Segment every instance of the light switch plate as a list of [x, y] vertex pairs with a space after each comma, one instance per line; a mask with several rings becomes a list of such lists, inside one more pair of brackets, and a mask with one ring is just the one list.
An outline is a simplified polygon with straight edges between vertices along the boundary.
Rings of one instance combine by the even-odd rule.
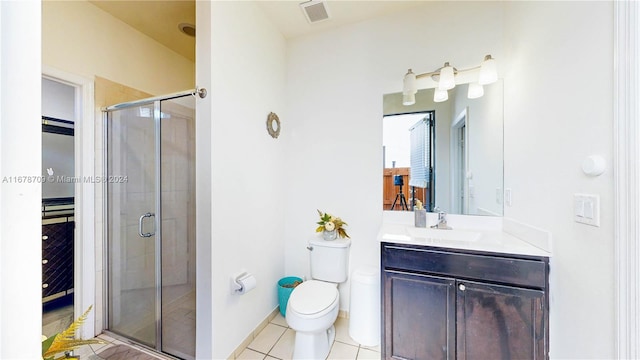
[[599, 196], [592, 194], [574, 194], [574, 219], [576, 222], [599, 227], [600, 225], [600, 211]]

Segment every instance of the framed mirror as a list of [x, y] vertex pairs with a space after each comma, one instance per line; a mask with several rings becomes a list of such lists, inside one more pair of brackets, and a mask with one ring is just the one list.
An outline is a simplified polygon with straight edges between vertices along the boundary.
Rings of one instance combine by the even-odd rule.
[[[402, 105], [402, 92], [383, 95], [383, 210], [412, 211], [415, 199], [419, 199], [428, 211], [432, 211], [436, 206], [448, 213], [474, 215], [502, 216], [504, 212], [503, 205], [504, 152], [503, 125], [504, 110], [503, 101], [503, 84], [501, 80], [484, 87], [484, 96], [474, 99], [467, 99], [468, 84], [462, 84], [449, 91], [449, 100], [442, 102], [433, 102], [434, 89], [422, 89], [417, 92], [415, 105], [406, 106]], [[415, 163], [415, 148], [424, 153], [418, 165], [426, 168], [425, 175], [415, 175], [411, 177], [412, 166], [411, 161], [413, 147]], [[419, 122], [424, 122], [425, 116], [432, 123], [424, 134], [416, 140], [414, 125]], [[404, 194], [407, 206], [392, 206], [396, 198], [402, 199]], [[396, 175], [402, 175], [405, 184], [397, 186]]]

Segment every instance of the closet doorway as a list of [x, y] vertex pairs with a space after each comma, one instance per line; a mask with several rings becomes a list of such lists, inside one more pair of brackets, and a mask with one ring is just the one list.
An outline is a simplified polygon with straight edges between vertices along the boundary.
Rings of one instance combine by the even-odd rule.
[[95, 133], [94, 84], [93, 80], [43, 65], [41, 100], [42, 116], [42, 164], [40, 178], [42, 185], [42, 256], [43, 335], [51, 335], [63, 330], [91, 306], [93, 310], [76, 334], [85, 339], [96, 336], [95, 315], [100, 312], [95, 295], [96, 270], [95, 265], [96, 230], [95, 215]]
[[42, 78], [42, 167], [41, 171], [42, 193], [42, 273], [43, 335], [51, 336], [65, 329], [72, 323], [74, 315], [74, 283], [75, 203], [75, 141], [74, 137], [76, 118], [76, 106], [75, 87], [46, 78]]

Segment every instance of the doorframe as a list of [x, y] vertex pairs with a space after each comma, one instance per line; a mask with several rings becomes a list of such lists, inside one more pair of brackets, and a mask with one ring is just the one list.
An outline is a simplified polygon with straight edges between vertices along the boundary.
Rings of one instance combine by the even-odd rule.
[[[451, 157], [454, 162], [450, 169], [451, 176], [450, 193], [451, 191], [452, 212], [457, 211], [456, 213], [464, 214], [469, 206], [469, 186], [467, 177], [468, 167], [468, 107], [465, 107], [456, 117], [451, 124], [450, 139], [451, 149], [450, 147]], [[458, 145], [459, 141], [458, 132], [464, 125], [464, 137], [465, 141], [464, 152], [464, 164], [460, 164], [460, 148]], [[459, 182], [463, 182], [463, 191], [464, 201], [459, 201], [456, 197], [457, 192], [456, 188]], [[457, 170], [461, 168], [464, 165], [464, 172], [459, 175]]]
[[615, 259], [616, 330], [616, 354], [619, 359], [640, 359], [640, 231], [638, 221], [640, 217], [640, 108], [638, 99], [640, 95], [640, 72], [637, 65], [640, 61], [640, 5], [634, 1], [620, 1], [614, 3], [614, 75], [613, 80], [614, 94], [613, 98], [614, 132], [614, 161]]
[[102, 219], [96, 219], [95, 198], [95, 187], [97, 183], [95, 175], [95, 141], [94, 83], [92, 79], [69, 73], [46, 65], [42, 65], [42, 77], [74, 87], [74, 111], [78, 120], [74, 125], [74, 156], [76, 181], [75, 186], [74, 214], [75, 218], [75, 238], [81, 241], [75, 241], [74, 254], [74, 319], [83, 314], [86, 309], [93, 305], [93, 309], [80, 329], [78, 334], [82, 338], [92, 338], [96, 336], [95, 322], [97, 309], [95, 285], [96, 279], [96, 263], [95, 252], [96, 222]]

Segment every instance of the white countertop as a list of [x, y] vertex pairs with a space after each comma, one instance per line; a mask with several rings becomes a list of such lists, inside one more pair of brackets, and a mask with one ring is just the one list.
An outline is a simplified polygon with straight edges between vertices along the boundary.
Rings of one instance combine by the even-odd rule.
[[[540, 256], [550, 257], [552, 252], [505, 231], [504, 231], [502, 218], [481, 219], [482, 217], [472, 217], [449, 215], [449, 225], [454, 229], [450, 230], [426, 228], [415, 228], [412, 223], [403, 222], [394, 217], [385, 219], [378, 233], [378, 241], [385, 242], [447, 248], [521, 255]], [[428, 214], [427, 225], [433, 224], [432, 218], [433, 214]], [[505, 227], [509, 229], [514, 226], [510, 225]]]

